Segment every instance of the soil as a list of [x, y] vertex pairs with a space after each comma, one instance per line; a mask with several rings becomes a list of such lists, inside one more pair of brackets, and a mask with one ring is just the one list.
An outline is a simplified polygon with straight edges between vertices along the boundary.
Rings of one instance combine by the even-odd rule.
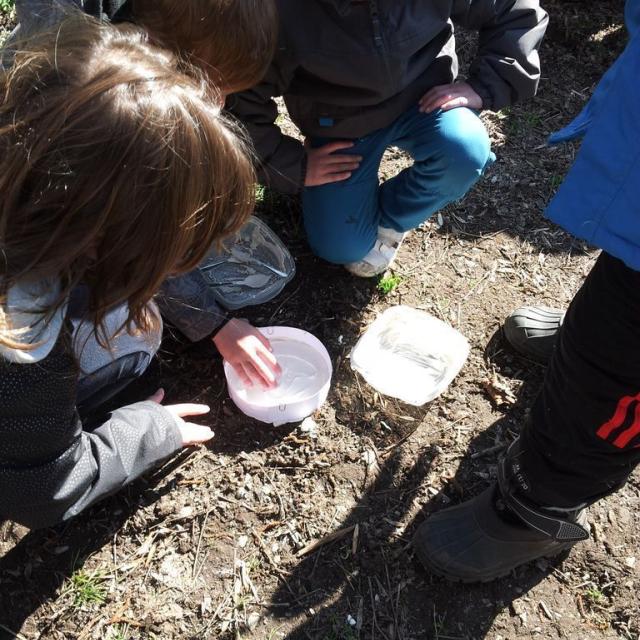
[[[600, 76], [625, 45], [621, 1], [587, 2], [552, 0], [545, 4], [553, 19], [542, 52], [544, 73], [538, 98], [511, 109], [484, 115], [498, 160], [471, 194], [410, 234], [394, 272], [401, 280], [389, 294], [313, 257], [304, 240], [298, 201], [265, 192], [258, 211], [278, 232], [297, 259], [297, 276], [275, 301], [246, 312], [254, 323], [298, 326], [316, 334], [328, 348], [334, 364], [333, 390], [312, 424], [267, 427], [241, 415], [228, 398], [220, 360], [207, 342], [191, 345], [169, 331], [161, 359], [129, 395], [137, 399], [162, 384], [170, 401], [207, 401], [216, 435], [210, 447], [187, 451], [155, 473], [95, 507], [68, 525], [32, 533], [10, 522], [0, 523], [0, 638], [61, 639], [221, 639], [416, 640], [640, 638], [639, 572], [640, 476], [636, 473], [622, 491], [589, 509], [592, 537], [565, 557], [519, 568], [506, 578], [487, 585], [453, 585], [424, 571], [414, 558], [410, 542], [415, 529], [429, 513], [479, 493], [494, 478], [498, 454], [515, 438], [541, 385], [545, 368], [512, 353], [499, 334], [501, 322], [514, 308], [528, 303], [566, 307], [598, 253], [546, 221], [542, 213], [576, 154], [577, 146], [545, 147], [546, 136], [580, 111]], [[348, 354], [362, 332], [382, 310], [400, 303], [423, 309], [459, 328], [472, 345], [468, 362], [447, 392], [419, 409], [377, 394], [351, 370]], [[381, 167], [382, 178], [393, 175], [409, 161], [392, 148]], [[505, 403], [497, 407], [483, 382], [490, 379], [507, 390]], [[463, 35], [459, 46], [467, 59], [473, 51], [474, 38]]]

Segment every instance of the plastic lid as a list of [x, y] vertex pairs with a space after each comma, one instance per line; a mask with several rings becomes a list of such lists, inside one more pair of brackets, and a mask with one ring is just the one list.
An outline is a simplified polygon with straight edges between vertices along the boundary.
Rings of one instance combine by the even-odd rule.
[[405, 306], [398, 306], [387, 309], [375, 320], [358, 342], [351, 353], [351, 367], [359, 372], [369, 384], [381, 393], [394, 397], [413, 405], [420, 406], [440, 395], [449, 385], [460, 370], [468, 357], [469, 345], [464, 336], [450, 326], [427, 313]]

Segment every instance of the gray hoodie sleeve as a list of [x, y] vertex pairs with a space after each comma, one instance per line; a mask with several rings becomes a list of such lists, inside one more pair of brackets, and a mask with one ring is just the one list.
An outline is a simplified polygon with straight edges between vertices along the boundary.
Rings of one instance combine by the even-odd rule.
[[540, 60], [538, 51], [548, 25], [548, 14], [541, 8], [538, 0], [454, 0], [453, 20], [467, 28], [479, 30], [480, 34], [478, 54], [470, 69], [469, 83], [482, 98], [486, 109], [497, 110], [535, 95], [540, 79]]
[[[0, 469], [0, 513], [30, 528], [39, 528], [53, 525], [72, 518], [91, 505], [117, 491], [181, 448], [181, 438], [176, 419], [164, 408], [150, 400], [122, 408], [114, 412], [108, 421], [92, 432], [84, 432], [76, 413], [74, 430], [75, 434], [68, 446], [54, 458], [42, 464], [30, 465], [5, 464]], [[44, 428], [52, 421], [48, 415], [28, 419], [35, 430], [38, 420]], [[25, 431], [24, 439], [30, 435]]]
[[229, 112], [240, 120], [249, 133], [258, 157], [258, 174], [261, 183], [281, 193], [288, 194], [298, 194], [303, 187], [306, 171], [306, 153], [301, 141], [283, 134], [276, 122], [278, 115], [277, 105], [273, 98], [284, 94], [287, 84], [277, 70], [283, 67], [276, 59], [263, 82], [251, 89], [228, 97], [226, 107]]

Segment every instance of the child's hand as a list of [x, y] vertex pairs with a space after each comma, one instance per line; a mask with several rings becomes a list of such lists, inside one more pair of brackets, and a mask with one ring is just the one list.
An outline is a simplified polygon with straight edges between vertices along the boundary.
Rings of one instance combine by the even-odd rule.
[[[178, 424], [182, 439], [183, 446], [189, 446], [206, 442], [214, 437], [214, 432], [208, 427], [184, 421], [182, 418], [189, 416], [202, 415], [208, 413], [210, 410], [209, 406], [199, 404], [185, 403], [187, 404], [167, 405], [164, 408], [172, 414]], [[164, 397], [164, 390], [160, 389], [148, 400], [161, 404]]]
[[305, 181], [305, 186], [317, 186], [342, 181], [351, 177], [352, 173], [359, 167], [362, 157], [348, 154], [334, 155], [336, 151], [353, 147], [354, 143], [350, 141], [339, 141], [330, 143], [317, 148], [311, 148], [309, 144], [305, 141], [305, 147], [307, 151], [307, 169]]
[[221, 355], [233, 368], [245, 386], [251, 387], [257, 384], [266, 389], [276, 387], [278, 378], [282, 371], [271, 349], [270, 343], [263, 334], [246, 321], [238, 319], [232, 319], [219, 331], [213, 340]]
[[452, 84], [436, 86], [427, 92], [421, 99], [419, 103], [419, 111], [425, 113], [430, 113], [438, 109], [445, 111], [460, 107], [465, 107], [478, 110], [483, 108], [483, 100], [469, 84], [465, 82], [458, 82]]

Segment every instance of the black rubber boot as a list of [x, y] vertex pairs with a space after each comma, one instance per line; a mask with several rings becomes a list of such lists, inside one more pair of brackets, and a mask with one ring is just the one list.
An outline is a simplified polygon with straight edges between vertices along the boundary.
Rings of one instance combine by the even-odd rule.
[[565, 312], [547, 307], [522, 307], [513, 312], [505, 321], [503, 329], [507, 340], [513, 348], [522, 354], [537, 361], [544, 363], [549, 361], [555, 345], [559, 329], [564, 319]]
[[413, 543], [416, 554], [426, 569], [449, 580], [465, 582], [487, 582], [509, 574], [516, 567], [543, 557], [552, 557], [568, 549], [578, 541], [587, 539], [589, 535], [586, 529], [586, 516], [583, 509], [563, 512], [561, 518], [548, 510], [541, 510], [507, 489], [505, 464], [503, 460], [499, 466], [499, 481], [474, 499], [437, 513], [425, 521], [417, 531]]

